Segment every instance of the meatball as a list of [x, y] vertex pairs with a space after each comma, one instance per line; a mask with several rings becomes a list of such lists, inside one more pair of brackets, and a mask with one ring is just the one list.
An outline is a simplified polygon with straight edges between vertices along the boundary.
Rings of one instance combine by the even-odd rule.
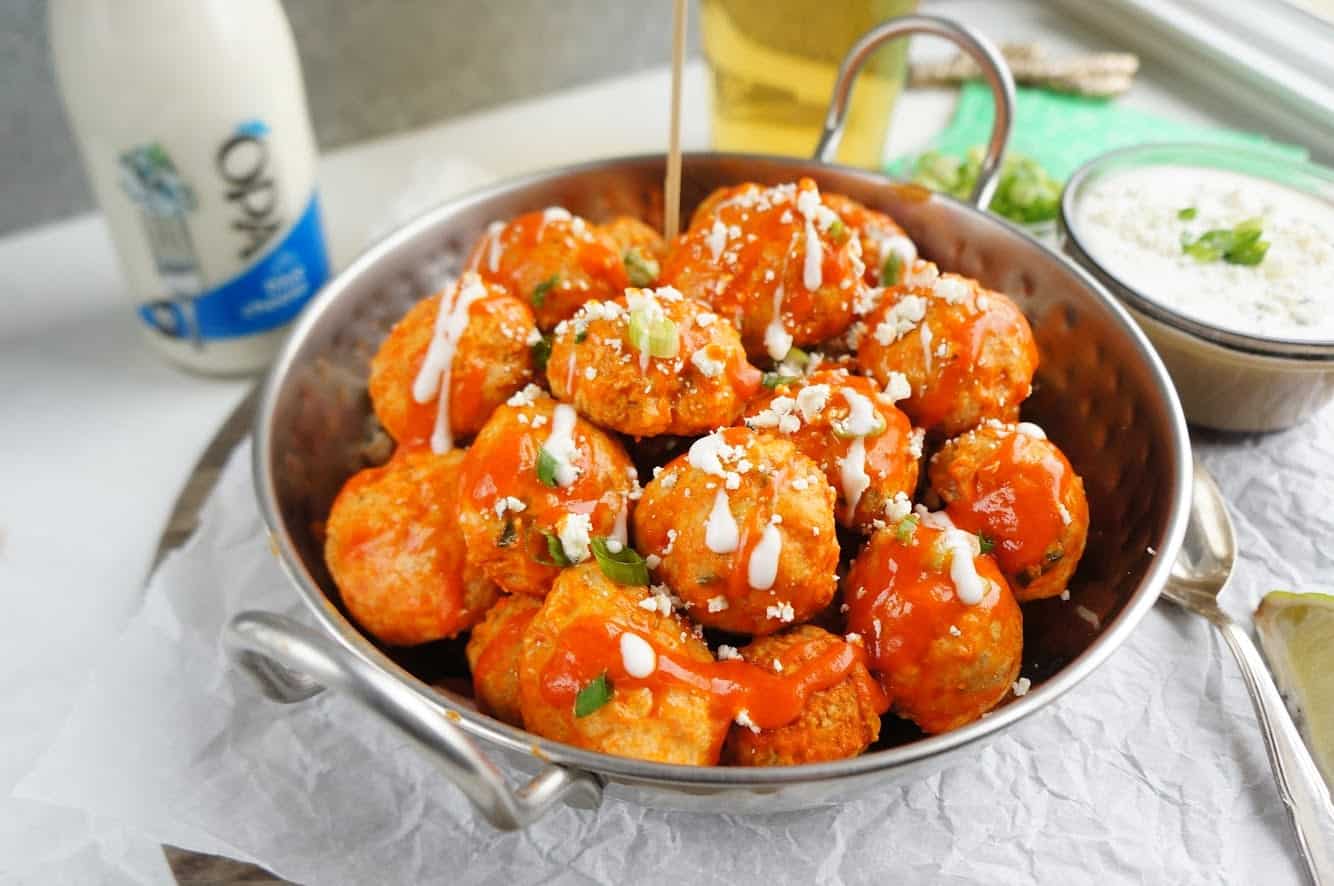
[[523, 725], [519, 699], [519, 668], [525, 631], [541, 606], [541, 601], [534, 597], [523, 595], [505, 595], [486, 614], [482, 621], [473, 628], [465, 650], [474, 688], [474, 696], [480, 710], [502, 721], [518, 727]]
[[849, 630], [860, 635], [867, 646], [871, 667], [889, 696], [894, 711], [911, 720], [928, 733], [945, 732], [975, 720], [1005, 697], [1020, 672], [1023, 616], [993, 557], [979, 553], [977, 536], [952, 527], [942, 514], [918, 514], [907, 516], [899, 525], [876, 532], [854, 561], [845, 582]]
[[835, 571], [839, 556], [834, 517], [835, 494], [819, 467], [788, 441], [735, 426], [698, 439], [686, 454], [671, 461], [646, 487], [634, 515], [635, 537], [655, 573], [683, 600], [693, 618], [702, 624], [741, 634], [770, 634], [791, 623], [803, 623], [830, 603], [836, 589]]
[[990, 419], [1016, 421], [1021, 403], [1029, 394], [1039, 355], [1027, 320], [1015, 304], [1002, 294], [987, 290], [974, 281], [954, 274], [938, 274], [934, 265], [917, 263], [904, 285], [886, 290], [879, 306], [867, 317], [866, 330], [859, 343], [858, 365], [884, 384], [904, 385], [910, 395], [900, 406], [916, 425], [951, 437]]
[[750, 357], [781, 360], [793, 345], [812, 345], [843, 333], [853, 321], [853, 304], [866, 290], [860, 242], [835, 212], [825, 205], [814, 182], [805, 178], [798, 183], [765, 188], [752, 182], [712, 194], [668, 257], [661, 280], [712, 307], [741, 330], [742, 340]]
[[456, 517], [461, 453], [455, 449], [438, 455], [427, 449], [400, 448], [386, 465], [361, 471], [347, 481], [335, 500], [326, 523], [325, 560], [348, 612], [365, 630], [388, 645], [415, 645], [454, 636], [479, 620], [498, 595], [495, 587], [480, 571], [467, 563]]
[[916, 246], [903, 230], [889, 215], [872, 210], [846, 196], [825, 192], [823, 201], [842, 218], [855, 232], [860, 242], [865, 269], [864, 280], [871, 287], [898, 285], [905, 271], [910, 268], [917, 258]]
[[746, 426], [791, 440], [801, 452], [819, 464], [838, 497], [836, 516], [842, 525], [866, 530], [875, 522], [883, 520], [897, 507], [905, 507], [917, 484], [922, 438], [886, 393], [870, 379], [839, 369], [819, 369], [810, 375], [777, 385], [771, 394], [753, 402], [746, 408]]
[[644, 222], [629, 216], [620, 216], [600, 226], [601, 231], [616, 245], [625, 267], [630, 285], [641, 287], [654, 285], [660, 275], [661, 264], [666, 257], [668, 250], [666, 241], [658, 231]]
[[[400, 444], [417, 444], [437, 437], [439, 449], [448, 448], [454, 438], [474, 435], [497, 407], [534, 378], [531, 344], [538, 338], [531, 310], [497, 286], [482, 284], [476, 274], [467, 274], [445, 291], [417, 303], [394, 327], [372, 360], [368, 387], [374, 412], [385, 430]], [[443, 389], [446, 403], [439, 403]]]
[[657, 607], [648, 589], [616, 584], [591, 563], [562, 572], [524, 635], [519, 682], [522, 717], [529, 732], [598, 752], [661, 762], [697, 765], [716, 765], [729, 720], [702, 681], [681, 680], [679, 674], [697, 671], [705, 675], [714, 662], [711, 653], [688, 622], [670, 610]]
[[880, 735], [880, 715], [887, 707], [885, 696], [866, 668], [860, 648], [850, 650], [843, 640], [814, 625], [803, 625], [785, 632], [754, 640], [739, 652], [745, 661], [797, 679], [802, 667], [828, 656], [851, 651], [858, 653], [845, 675], [835, 684], [808, 694], [797, 720], [774, 729], [758, 729], [738, 724], [731, 726], [722, 753], [722, 762], [729, 765], [772, 766], [820, 762], [856, 756], [865, 751]]
[[634, 436], [672, 435], [695, 436], [736, 420], [748, 399], [760, 388], [761, 373], [749, 364], [735, 329], [702, 305], [669, 288], [655, 290], [629, 289], [624, 297], [610, 302], [588, 302], [573, 319], [557, 327], [546, 371], [554, 396], [574, 404], [579, 412], [601, 426]]
[[932, 460], [929, 472], [930, 485], [945, 504], [945, 511], [957, 526], [986, 537], [994, 547], [993, 554], [1020, 602], [1059, 595], [1065, 588], [1084, 551], [1090, 517], [1082, 481], [1061, 451], [1049, 441], [1039, 427], [1028, 423], [1013, 425], [989, 422], [946, 443]]
[[545, 332], [570, 316], [586, 301], [593, 299], [605, 300], [621, 294], [630, 281], [617, 242], [597, 227], [559, 207], [552, 207], [542, 211], [524, 214], [507, 223], [493, 223], [470, 257], [469, 265], [487, 281], [504, 287], [510, 294], [533, 307], [539, 327]]
[[506, 592], [544, 596], [562, 567], [590, 558], [590, 538], [601, 536], [624, 538], [632, 496], [638, 492], [636, 472], [620, 443], [577, 415], [572, 407], [558, 403], [532, 384], [498, 408], [464, 456], [460, 479], [458, 517], [469, 560]]

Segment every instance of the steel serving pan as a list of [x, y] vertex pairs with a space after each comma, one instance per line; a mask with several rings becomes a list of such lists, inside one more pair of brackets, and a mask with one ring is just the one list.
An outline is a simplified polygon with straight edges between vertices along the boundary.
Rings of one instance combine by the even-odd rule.
[[[487, 820], [499, 828], [522, 828], [559, 801], [591, 808], [607, 795], [658, 807], [737, 812], [791, 809], [842, 801], [870, 787], [935, 771], [951, 756], [993, 736], [1051, 703], [1091, 673], [1121, 644], [1157, 597], [1182, 540], [1187, 518], [1191, 462], [1185, 423], [1169, 378], [1150, 345], [1125, 311], [1090, 276], [1019, 230], [977, 208], [863, 171], [829, 165], [855, 73], [870, 50], [887, 39], [915, 32], [952, 38], [984, 66], [998, 103], [997, 124], [975, 198], [985, 206], [1004, 150], [1013, 86], [995, 48], [965, 27], [923, 15], [885, 22], [858, 42], [843, 64], [816, 160], [698, 153], [684, 159], [682, 205], [687, 211], [718, 186], [749, 180], [776, 184], [803, 176], [894, 216], [928, 258], [1013, 296], [1031, 322], [1043, 358], [1025, 415], [1042, 423], [1085, 479], [1092, 513], [1090, 542], [1068, 601], [1043, 601], [1025, 606], [1025, 673], [1034, 689], [964, 728], [933, 737], [895, 733], [861, 757], [820, 764], [769, 768], [688, 767], [603, 755], [540, 738], [479, 713], [467, 695], [457, 643], [416, 650], [386, 650], [367, 639], [341, 610], [316, 531], [341, 483], [360, 466], [363, 441], [373, 420], [365, 387], [369, 360], [391, 323], [460, 267], [467, 250], [492, 220], [555, 204], [595, 220], [626, 211], [648, 217], [666, 168], [663, 156], [618, 158], [531, 175], [450, 201], [374, 246], [327, 285], [296, 326], [264, 387], [254, 438], [254, 471], [258, 498], [282, 563], [317, 624], [314, 628], [268, 613], [242, 613], [232, 621], [226, 641], [234, 657], [276, 701], [299, 702], [328, 687], [343, 691], [414, 739]], [[492, 756], [536, 777], [514, 790]]]

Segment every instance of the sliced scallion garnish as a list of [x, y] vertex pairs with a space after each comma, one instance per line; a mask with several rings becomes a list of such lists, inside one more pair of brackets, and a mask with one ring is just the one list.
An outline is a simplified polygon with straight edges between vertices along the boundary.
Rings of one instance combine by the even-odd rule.
[[619, 551], [613, 552], [608, 545], [608, 539], [601, 537], [596, 537], [591, 540], [591, 549], [601, 570], [606, 577], [622, 585], [635, 586], [647, 586], [649, 582], [649, 572], [645, 560], [632, 548], [622, 545]]

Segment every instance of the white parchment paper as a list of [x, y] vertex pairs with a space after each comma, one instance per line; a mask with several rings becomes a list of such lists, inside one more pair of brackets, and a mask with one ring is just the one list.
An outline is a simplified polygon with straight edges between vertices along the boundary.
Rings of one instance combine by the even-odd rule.
[[[52, 746], [18, 788], [17, 795], [121, 822], [157, 840], [260, 862], [282, 876], [306, 883], [611, 882], [1020, 882], [1027, 881], [1301, 883], [1303, 873], [1240, 675], [1206, 623], [1160, 605], [1104, 667], [1060, 701], [947, 769], [911, 785], [890, 787], [838, 808], [754, 817], [658, 812], [611, 800], [595, 813], [561, 809], [522, 834], [497, 833], [474, 815], [461, 795], [404, 740], [345, 700], [328, 693], [295, 707], [271, 703], [226, 662], [219, 639], [228, 616], [252, 607], [305, 616], [268, 548], [250, 485], [248, 446], [233, 456], [191, 542], [162, 565], [149, 586], [141, 611], [104, 656]], [[1261, 437], [1197, 434], [1197, 450], [1223, 486], [1233, 507], [1244, 555], [1227, 601], [1243, 617], [1267, 589], [1328, 587], [1334, 556], [1334, 409], [1296, 431]]]

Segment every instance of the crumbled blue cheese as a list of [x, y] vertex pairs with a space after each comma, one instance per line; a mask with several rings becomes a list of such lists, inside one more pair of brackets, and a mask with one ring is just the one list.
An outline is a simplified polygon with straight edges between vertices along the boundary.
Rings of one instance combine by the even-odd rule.
[[883, 321], [876, 325], [873, 334], [877, 342], [884, 346], [888, 346], [916, 328], [925, 315], [927, 304], [925, 298], [915, 295], [905, 295], [887, 312]]

